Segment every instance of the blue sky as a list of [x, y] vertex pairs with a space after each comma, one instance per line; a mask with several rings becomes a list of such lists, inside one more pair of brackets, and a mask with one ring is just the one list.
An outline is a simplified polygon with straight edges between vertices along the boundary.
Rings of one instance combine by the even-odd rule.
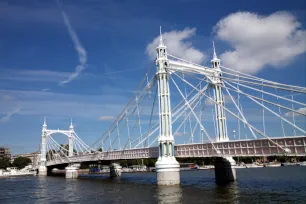
[[[151, 64], [154, 53], [154, 39], [158, 36], [160, 24], [165, 34], [165, 40], [171, 53], [187, 57], [196, 62], [208, 66], [212, 55], [211, 48], [212, 40], [216, 41], [217, 51], [224, 65], [233, 67], [237, 64], [237, 69], [271, 80], [305, 87], [305, 78], [306, 56], [305, 52], [306, 4], [304, 0], [286, 1], [231, 1], [201, 1], [195, 0], [167, 1], [131, 1], [63, 0], [58, 4], [53, 0], [25, 0], [0, 1], [0, 145], [11, 146], [13, 153], [29, 152], [37, 150], [40, 139], [43, 117], [47, 116], [48, 128], [67, 128], [72, 117], [78, 134], [85, 142], [90, 143], [98, 138], [124, 106]], [[256, 32], [256, 28], [267, 31], [263, 33]]]

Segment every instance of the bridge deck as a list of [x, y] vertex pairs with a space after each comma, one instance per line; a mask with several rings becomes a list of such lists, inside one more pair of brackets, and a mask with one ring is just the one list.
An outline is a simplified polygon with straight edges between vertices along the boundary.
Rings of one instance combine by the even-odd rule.
[[[199, 144], [184, 144], [175, 146], [175, 155], [177, 158], [200, 157], [211, 157], [230, 156], [234, 157], [259, 156], [280, 156], [285, 155], [284, 151], [267, 139], [255, 139], [253, 140], [230, 141], [224, 142], [219, 142], [213, 143], [215, 147], [220, 153], [219, 155], [211, 143]], [[159, 154], [158, 147], [152, 147], [148, 148], [144, 148], [125, 150], [119, 150], [108, 152], [89, 153], [82, 155], [76, 155], [72, 157], [49, 161], [47, 162], [47, 166], [49, 166], [66, 163], [83, 162], [89, 161], [110, 160], [132, 159], [153, 158], [157, 158]], [[297, 136], [295, 137], [291, 137], [273, 138], [272, 140], [279, 145], [290, 150], [292, 152], [285, 154], [288, 156], [306, 156], [306, 136]]]

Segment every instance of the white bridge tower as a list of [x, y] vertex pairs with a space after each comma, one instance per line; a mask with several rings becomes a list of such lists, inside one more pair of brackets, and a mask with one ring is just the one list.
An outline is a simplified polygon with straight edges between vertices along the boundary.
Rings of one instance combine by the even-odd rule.
[[39, 175], [47, 175], [46, 158], [46, 146], [47, 134], [47, 130], [46, 117], [44, 120], [44, 123], [42, 127], [42, 131], [41, 146], [40, 165], [39, 163]]
[[214, 42], [213, 43], [213, 59], [211, 60], [212, 68], [216, 70], [213, 74], [219, 75], [214, 78], [213, 78], [215, 82], [212, 86], [213, 86], [214, 94], [214, 98], [216, 102], [215, 104], [216, 122], [217, 135], [216, 136], [216, 141], [220, 142], [223, 141], [228, 141], [229, 139], [227, 133], [227, 129], [225, 113], [223, 108], [224, 104], [224, 98], [221, 86], [222, 86], [222, 81], [220, 78], [221, 74], [220, 65], [220, 59], [217, 57], [215, 49]]
[[69, 157], [73, 156], [73, 150], [74, 152], [73, 147], [74, 131], [74, 127], [72, 123], [72, 118], [71, 121], [69, 129], [68, 144], [69, 146], [68, 151], [69, 149], [68, 155]]
[[170, 99], [169, 78], [169, 74], [167, 68], [169, 62], [167, 58], [167, 47], [164, 45], [162, 37], [161, 30], [160, 31], [160, 42], [158, 47], [156, 48], [157, 52], [157, 57], [156, 61], [157, 69], [158, 94], [159, 104], [159, 109], [160, 131], [158, 140], [159, 144], [159, 157], [155, 165], [157, 174], [157, 185], [171, 185], [180, 184], [179, 163], [176, 161], [174, 153], [174, 138], [172, 134], [171, 109]]
[[[62, 134], [68, 137], [68, 149], [65, 149], [66, 152], [62, 151], [61, 147], [57, 144], [62, 152], [65, 155], [66, 159], [73, 156], [74, 154], [74, 142], [76, 135], [73, 124], [72, 123], [72, 119], [69, 128], [69, 130], [53, 130], [47, 129], [46, 119], [44, 119], [44, 123], [42, 127], [41, 147], [40, 152], [41, 153], [40, 158], [39, 166], [38, 171], [39, 169], [39, 175], [47, 175], [47, 144], [52, 134]], [[66, 154], [67, 152], [67, 156]]]
[[[218, 59], [215, 49], [214, 42], [213, 43], [213, 59], [211, 60], [212, 68], [215, 69], [214, 75], [213, 79], [214, 83], [212, 84], [214, 93], [215, 106], [216, 122], [216, 127], [217, 131], [216, 140], [218, 142], [228, 141], [229, 140], [227, 132], [226, 116], [224, 110], [224, 97], [221, 86], [223, 85], [221, 77], [220, 63], [220, 59]], [[228, 183], [236, 180], [236, 170], [231, 167], [236, 165], [235, 160], [231, 157], [217, 157], [215, 161], [215, 175], [217, 183]]]

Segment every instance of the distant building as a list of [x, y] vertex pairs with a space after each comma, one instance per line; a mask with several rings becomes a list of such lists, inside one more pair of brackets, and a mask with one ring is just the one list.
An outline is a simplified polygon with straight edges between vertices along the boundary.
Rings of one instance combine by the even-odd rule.
[[10, 150], [9, 148], [1, 147], [0, 148], [0, 158], [4, 158], [5, 157], [11, 159], [11, 155]]

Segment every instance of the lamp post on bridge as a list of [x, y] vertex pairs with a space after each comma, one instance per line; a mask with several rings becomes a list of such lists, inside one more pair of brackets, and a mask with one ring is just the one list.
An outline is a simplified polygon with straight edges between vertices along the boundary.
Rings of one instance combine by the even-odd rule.
[[159, 111], [160, 131], [158, 140], [159, 144], [159, 156], [157, 161], [155, 165], [157, 174], [157, 185], [174, 185], [180, 183], [179, 164], [176, 159], [174, 155], [174, 138], [172, 134], [171, 109], [170, 99], [169, 78], [169, 74], [167, 68], [169, 64], [167, 57], [167, 47], [164, 45], [160, 27], [160, 41], [159, 45], [156, 49], [157, 53], [157, 57], [156, 61], [157, 69], [158, 92], [159, 104]]

